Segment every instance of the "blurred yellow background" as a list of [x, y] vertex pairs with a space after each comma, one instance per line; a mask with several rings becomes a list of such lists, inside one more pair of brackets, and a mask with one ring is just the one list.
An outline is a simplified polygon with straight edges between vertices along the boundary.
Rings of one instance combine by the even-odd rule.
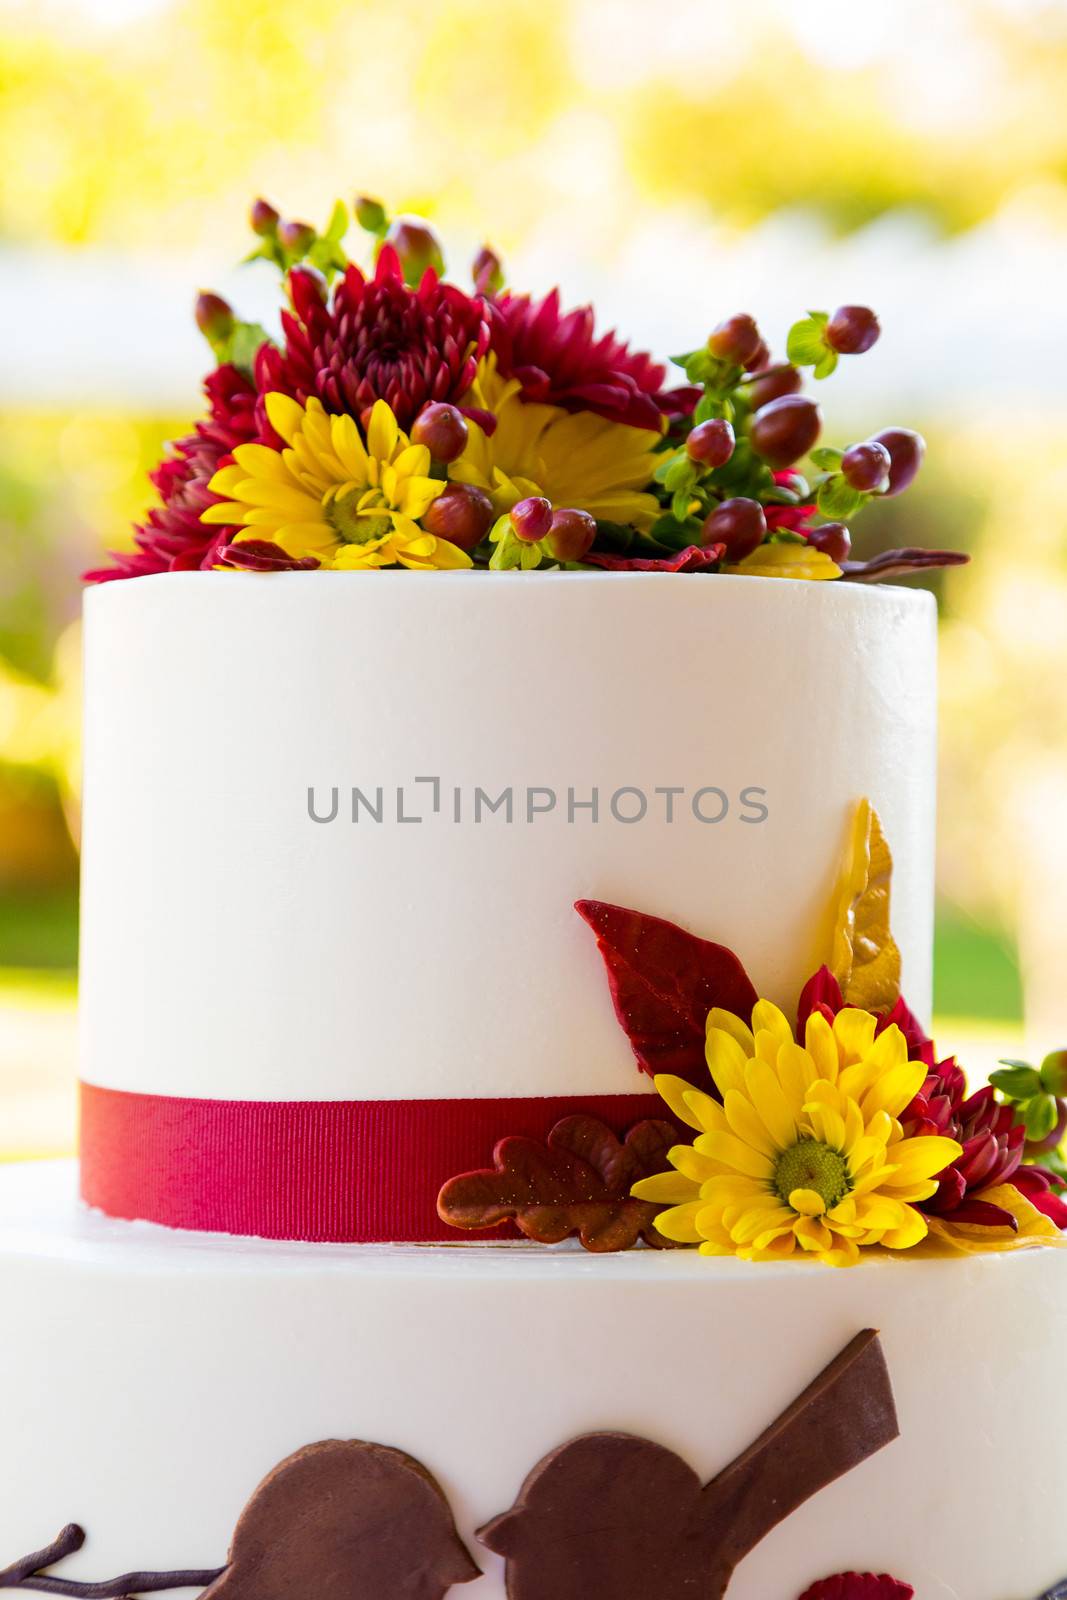
[[0, 1152], [64, 1149], [72, 1141], [78, 724], [78, 573], [149, 503], [144, 471], [198, 410], [198, 380], [210, 362], [190, 317], [196, 287], [217, 287], [250, 316], [267, 317], [274, 284], [266, 266], [233, 269], [247, 245], [246, 204], [262, 192], [286, 213], [324, 223], [334, 197], [362, 191], [434, 218], [459, 279], [485, 237], [504, 255], [512, 282], [539, 290], [558, 280], [569, 303], [594, 297], [602, 320], [660, 354], [691, 347], [726, 313], [750, 309], [780, 350], [788, 324], [806, 309], [859, 300], [880, 310], [884, 339], [820, 393], [836, 443], [897, 422], [922, 428], [932, 448], [915, 490], [869, 513], [858, 550], [911, 542], [965, 546], [976, 561], [937, 580], [943, 615], [938, 968], [939, 1037], [977, 1072], [1028, 1044], [1039, 1054], [1067, 1041], [1067, 933], [1067, 386], [1067, 4], [1058, 0], [758, 0], [740, 8], [709, 0], [493, 0], [0, 0]]

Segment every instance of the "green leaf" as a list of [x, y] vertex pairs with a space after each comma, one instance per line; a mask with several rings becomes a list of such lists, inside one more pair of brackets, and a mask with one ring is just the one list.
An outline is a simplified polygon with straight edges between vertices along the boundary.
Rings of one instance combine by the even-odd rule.
[[831, 472], [836, 472], [843, 457], [844, 452], [834, 447], [820, 446], [810, 451], [810, 459], [818, 468]]
[[632, 525], [616, 523], [607, 520], [597, 519], [597, 536], [595, 548], [598, 552], [623, 553], [631, 547], [638, 536]]
[[817, 500], [818, 509], [827, 519], [847, 521], [866, 503], [868, 496], [850, 486], [841, 474], [835, 473], [827, 477], [818, 489]]
[[235, 321], [232, 331], [225, 340], [212, 341], [212, 349], [219, 364], [231, 364], [246, 374], [251, 375], [256, 354], [263, 343], [271, 341], [268, 332], [258, 323]]
[[686, 453], [683, 451], [678, 453], [665, 472], [662, 481], [666, 490], [672, 494], [684, 489], [689, 491], [697, 481], [698, 473]]
[[674, 553], [695, 542], [700, 530], [700, 525], [690, 518], [678, 519], [670, 514], [657, 519], [650, 531], [649, 540], [666, 552]]
[[1063, 1097], [1067, 1096], [1067, 1050], [1057, 1050], [1046, 1056], [1040, 1068], [1040, 1078], [1042, 1086], [1046, 1092]]
[[690, 382], [703, 384], [709, 381], [715, 363], [708, 351], [701, 349], [689, 355], [683, 363], [686, 374]]
[[1027, 1139], [1031, 1142], [1038, 1142], [1046, 1138], [1054, 1129], [1058, 1116], [1058, 1109], [1055, 1097], [1041, 1093], [1025, 1103], [1021, 1108], [1021, 1119], [1026, 1131]]
[[828, 377], [835, 371], [839, 358], [837, 352], [831, 348], [827, 346], [822, 356], [815, 364], [813, 371], [814, 378], [820, 380]]
[[817, 366], [825, 357], [830, 348], [826, 342], [824, 331], [826, 319], [820, 321], [818, 313], [793, 324], [788, 333], [786, 350], [789, 361], [797, 367]]
[[533, 570], [541, 564], [544, 552], [540, 543], [531, 543], [520, 540], [520, 563], [522, 570]]
[[520, 554], [517, 547], [518, 542], [502, 541], [494, 547], [489, 563], [489, 567], [494, 570], [512, 570], [518, 567], [520, 562]]
[[687, 520], [690, 506], [693, 496], [691, 487], [683, 487], [674, 493], [671, 500], [671, 512], [676, 521], [682, 523]]
[[347, 233], [349, 222], [348, 210], [343, 201], [337, 199], [335, 203], [323, 237], [335, 243], [340, 243]]
[[693, 415], [693, 424], [697, 425], [707, 420], [718, 419], [732, 420], [734, 408], [728, 399], [711, 393], [705, 392], [695, 408]]
[[990, 1073], [990, 1083], [1006, 1098], [1013, 1101], [1025, 1101], [1042, 1092], [1042, 1081], [1039, 1073], [1027, 1062], [1011, 1059], [1003, 1059], [1001, 1068]]

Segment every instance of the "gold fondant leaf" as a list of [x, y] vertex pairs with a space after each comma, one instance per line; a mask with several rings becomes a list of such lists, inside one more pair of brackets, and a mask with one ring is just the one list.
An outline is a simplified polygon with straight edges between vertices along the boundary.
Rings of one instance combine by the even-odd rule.
[[858, 804], [852, 824], [848, 852], [834, 900], [832, 952], [830, 964], [847, 1004], [872, 1012], [889, 1011], [900, 996], [901, 956], [889, 928], [892, 857], [877, 813], [866, 798]]

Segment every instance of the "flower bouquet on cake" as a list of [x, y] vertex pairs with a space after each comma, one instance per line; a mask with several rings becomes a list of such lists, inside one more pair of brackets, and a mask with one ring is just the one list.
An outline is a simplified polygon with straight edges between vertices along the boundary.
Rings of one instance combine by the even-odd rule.
[[[135, 531], [135, 548], [87, 575], [92, 582], [178, 570], [591, 570], [726, 573], [819, 580], [871, 580], [967, 560], [962, 553], [909, 548], [853, 559], [849, 523], [870, 499], [902, 493], [918, 473], [925, 447], [917, 432], [894, 426], [842, 450], [823, 444], [820, 408], [804, 389], [805, 372], [825, 380], [842, 358], [869, 351], [881, 333], [875, 313], [855, 304], [809, 313], [790, 329], [784, 358], [775, 359], [751, 315], [728, 316], [696, 349], [673, 358], [679, 382], [673, 386], [664, 365], [596, 327], [591, 306], [564, 312], [558, 289], [541, 298], [506, 287], [500, 261], [488, 247], [477, 254], [468, 288], [446, 280], [441, 244], [423, 220], [388, 217], [381, 203], [360, 197], [351, 209], [338, 201], [323, 233], [258, 199], [250, 212], [256, 243], [250, 257], [278, 268], [284, 302], [277, 335], [243, 319], [215, 293], [200, 294], [195, 315], [218, 363], [205, 382], [208, 413], [154, 471], [160, 501]], [[351, 233], [362, 234], [362, 265], [348, 254]]]

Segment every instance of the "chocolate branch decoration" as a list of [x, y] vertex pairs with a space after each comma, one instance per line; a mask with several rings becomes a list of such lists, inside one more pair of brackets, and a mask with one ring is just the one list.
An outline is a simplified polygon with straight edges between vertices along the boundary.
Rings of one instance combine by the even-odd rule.
[[453, 1585], [470, 1582], [481, 1574], [457, 1535], [449, 1506], [436, 1480], [422, 1464], [396, 1449], [358, 1441], [327, 1441], [306, 1447], [283, 1461], [259, 1486], [237, 1524], [227, 1567], [211, 1571], [128, 1574], [105, 1583], [86, 1583], [54, 1577], [43, 1570], [82, 1547], [85, 1534], [72, 1524], [51, 1545], [0, 1572], [0, 1589], [22, 1589], [85, 1600], [129, 1600], [140, 1594], [208, 1585], [200, 1600], [295, 1600], [299, 1595], [329, 1600], [441, 1600]]
[[674, 1453], [646, 1439], [615, 1433], [590, 1434], [572, 1441], [545, 1457], [527, 1478], [514, 1507], [482, 1528], [477, 1536], [486, 1547], [505, 1557], [509, 1600], [675, 1600], [722, 1600], [736, 1566], [770, 1531], [817, 1492], [889, 1444], [899, 1433], [890, 1380], [877, 1334], [869, 1329], [856, 1337], [757, 1441], [704, 1488], [691, 1468]]
[[201, 1587], [214, 1581], [222, 1569], [161, 1572], [131, 1572], [103, 1582], [86, 1583], [54, 1577], [44, 1570], [82, 1548], [86, 1537], [82, 1528], [76, 1524], [68, 1524], [50, 1545], [23, 1558], [0, 1572], [0, 1589], [20, 1589], [85, 1600], [132, 1600], [137, 1595], [180, 1588]]

